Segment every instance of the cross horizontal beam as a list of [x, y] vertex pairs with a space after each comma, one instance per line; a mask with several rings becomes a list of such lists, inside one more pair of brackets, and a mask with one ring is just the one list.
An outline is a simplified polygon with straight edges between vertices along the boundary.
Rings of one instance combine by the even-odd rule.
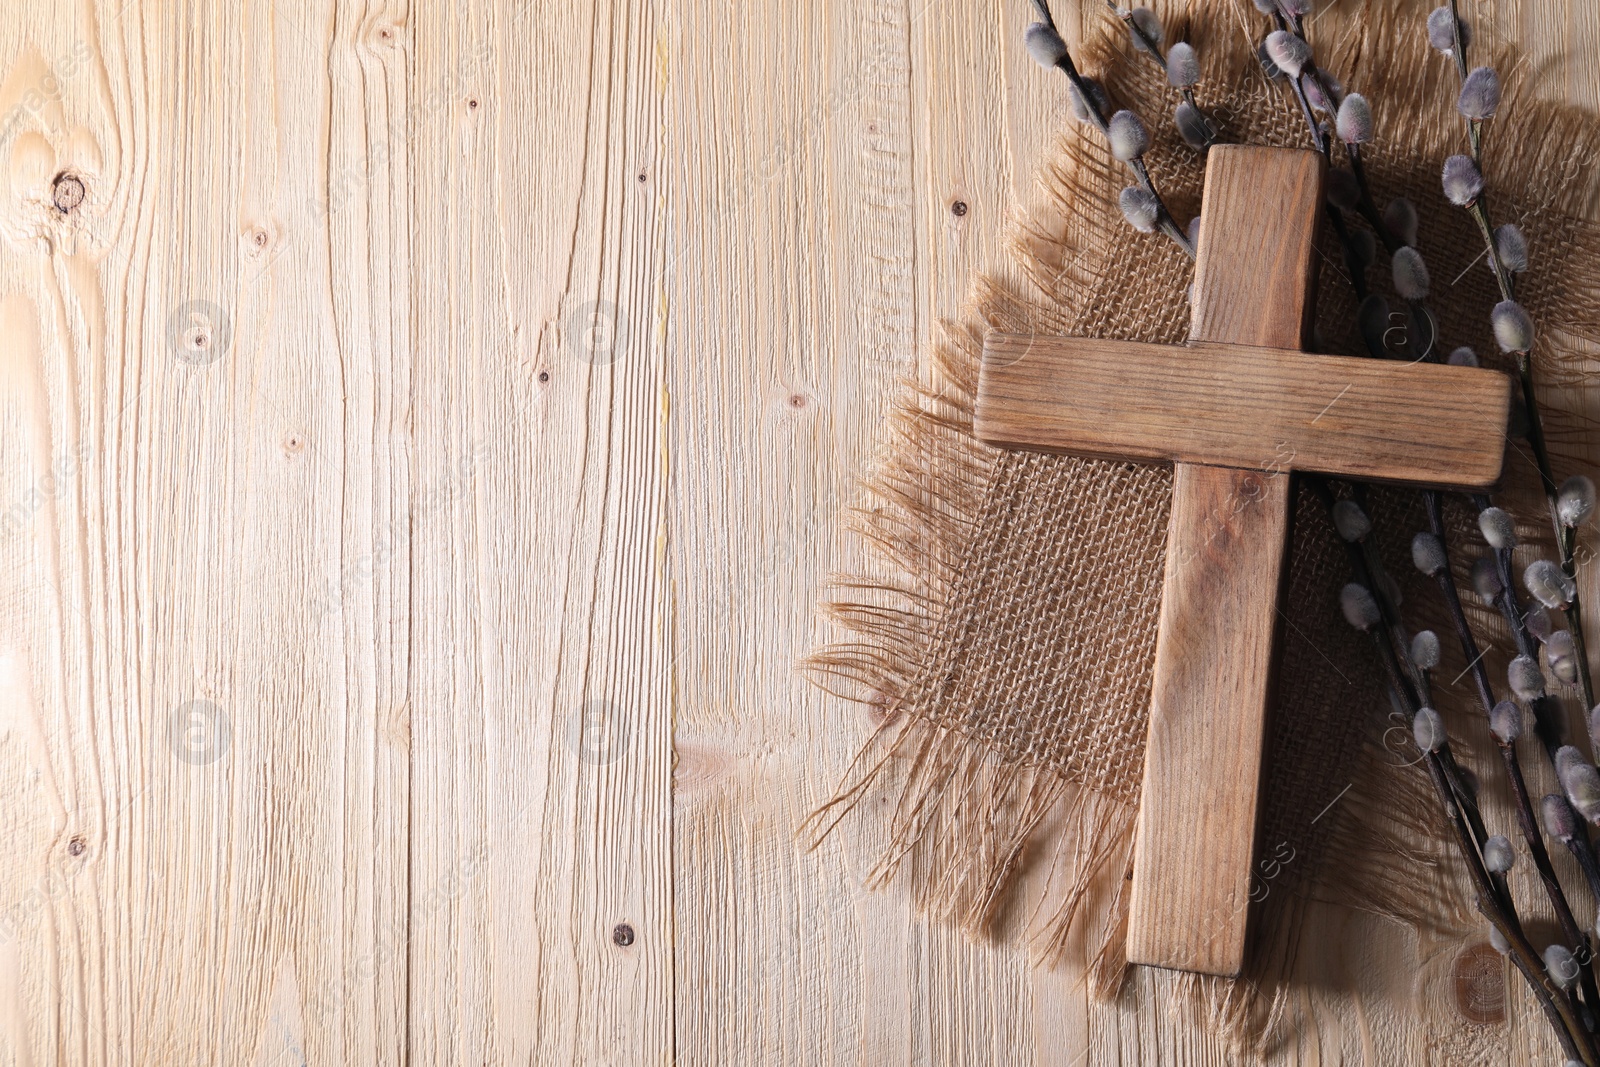
[[1510, 395], [1509, 378], [1474, 368], [1332, 356], [1220, 343], [1194, 343], [1186, 347], [1111, 340], [992, 333], [986, 340], [975, 416], [977, 437], [998, 446], [1105, 458], [1190, 463], [1269, 471], [1312, 471], [1363, 480], [1475, 490], [1489, 489], [1501, 478]]

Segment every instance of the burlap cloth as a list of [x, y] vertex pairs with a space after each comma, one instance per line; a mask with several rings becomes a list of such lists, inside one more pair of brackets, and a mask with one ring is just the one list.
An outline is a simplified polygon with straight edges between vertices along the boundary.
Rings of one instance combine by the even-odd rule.
[[[1090, 126], [1067, 128], [1038, 180], [1036, 204], [1014, 224], [1007, 250], [1027, 285], [976, 277], [966, 320], [954, 325], [889, 413], [881, 452], [853, 514], [852, 529], [869, 544], [872, 573], [838, 579], [824, 607], [847, 635], [808, 661], [814, 679], [869, 706], [879, 723], [833, 802], [812, 818], [811, 830], [826, 834], [846, 816], [887, 819], [889, 846], [874, 871], [879, 882], [905, 870], [922, 906], [975, 932], [989, 927], [1024, 863], [1049, 865], [1056, 888], [1029, 928], [1043, 959], [1053, 962], [1074, 933], [1090, 941], [1090, 976], [1103, 994], [1119, 989], [1124, 969], [1122, 892], [1139, 789], [1171, 479], [1170, 468], [996, 451], [973, 439], [971, 419], [983, 333], [990, 328], [1180, 343], [1187, 333], [1190, 262], [1164, 237], [1133, 232], [1114, 205], [1128, 177]], [[1278, 701], [1270, 737], [1258, 874], [1264, 893], [1245, 981], [1184, 980], [1234, 1037], [1270, 1038], [1307, 898], [1332, 895], [1410, 922], [1470, 923], [1468, 906], [1425, 877], [1443, 837], [1436, 804], [1376, 681], [1371, 647], [1340, 619], [1336, 596], [1349, 571], [1320, 504], [1303, 488], [1298, 498]], [[1374, 105], [1378, 140], [1366, 156], [1380, 204], [1404, 194], [1418, 206], [1443, 350], [1468, 343], [1491, 364], [1500, 359], [1487, 327], [1496, 295], [1471, 218], [1443, 200], [1438, 177], [1445, 156], [1465, 149], [1453, 67], [1428, 47], [1422, 27], [1429, 6], [1345, 3], [1316, 18], [1309, 31], [1323, 66]], [[1476, 62], [1494, 61], [1507, 83], [1505, 102], [1487, 134], [1485, 168], [1497, 221], [1519, 221], [1533, 252], [1518, 293], [1540, 327], [1538, 361], [1558, 459], [1578, 440], [1579, 346], [1600, 340], [1600, 229], [1593, 220], [1600, 127], [1592, 113], [1536, 100], [1533, 72], [1481, 32]], [[1305, 147], [1308, 135], [1286, 84], [1268, 80], [1253, 53], [1265, 22], [1245, 0], [1197, 0], [1168, 33], [1198, 46], [1205, 72], [1197, 96], [1229, 142]], [[1176, 93], [1107, 16], [1088, 33], [1079, 64], [1152, 127], [1151, 169], [1180, 221], [1198, 211], [1205, 162], [1172, 131]], [[1325, 232], [1316, 324], [1320, 350], [1362, 356], [1351, 291], [1337, 243]], [[1408, 540], [1423, 524], [1415, 492], [1379, 489], [1369, 498], [1392, 574], [1411, 582]], [[1532, 532], [1543, 526], [1533, 467], [1512, 447], [1505, 495]], [[1454, 684], [1441, 701], [1455, 737], [1479, 737], [1467, 691]], [[1481, 547], [1463, 507], [1453, 507], [1455, 558], [1464, 569]], [[1414, 627], [1437, 617], [1437, 592], [1414, 583], [1405, 589]], [[1374, 290], [1393, 296], [1385, 257], [1367, 273]], [[1091, 908], [1092, 885], [1110, 885], [1110, 899]], [[1481, 609], [1474, 624], [1494, 636], [1497, 622]], [[1446, 655], [1442, 679], [1465, 666]]]

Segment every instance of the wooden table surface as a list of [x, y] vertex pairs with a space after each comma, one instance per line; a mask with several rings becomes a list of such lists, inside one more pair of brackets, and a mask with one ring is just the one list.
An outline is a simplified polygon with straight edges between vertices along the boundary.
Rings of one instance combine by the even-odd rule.
[[[1023, 0], [789, 3], [766, 0], [491, 0], [365, 6], [340, 0], [13, 0], [0, 27], [0, 147], [9, 166], [0, 256], [0, 1059], [7, 1063], [426, 1064], [1218, 1063], [1226, 1056], [1141, 975], [1120, 1007], [1094, 1003], [1068, 970], [1041, 971], [1012, 943], [978, 943], [913, 915], [904, 887], [865, 892], [858, 834], [806, 851], [795, 827], [836, 783], [868, 724], [797, 678], [820, 582], [852, 551], [835, 529], [894, 383], [960, 302], [970, 270], [998, 261], [1002, 225], [1067, 114], [1059, 80], [1043, 77], [1020, 50]], [[1328, 910], [1320, 977], [1299, 992], [1320, 1023], [1291, 1035], [1286, 1062], [1423, 1062], [1432, 1047], [1520, 1063], [1538, 1020], [1465, 1032], [1443, 1000], [1445, 957], [1356, 912]], [[1600, 10], [1589, 0], [1492, 0], [1471, 6], [1531, 54], [1546, 93], [1596, 105]], [[1085, 0], [1058, 13], [1068, 26], [1106, 16]]]

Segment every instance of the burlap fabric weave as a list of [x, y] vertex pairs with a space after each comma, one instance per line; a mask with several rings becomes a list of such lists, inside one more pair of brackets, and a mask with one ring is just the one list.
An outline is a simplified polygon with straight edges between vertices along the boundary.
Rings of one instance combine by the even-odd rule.
[[[824, 607], [847, 635], [813, 655], [809, 670], [824, 686], [870, 704], [881, 725], [813, 829], [828, 832], [866, 797], [884, 798], [890, 845], [874, 873], [880, 881], [906, 869], [921, 905], [977, 931], [989, 926], [1024, 866], [1045, 858], [1057, 883], [1031, 933], [1050, 960], [1077, 934], [1089, 940], [1096, 988], [1115, 991], [1123, 974], [1124, 880], [1140, 779], [1171, 480], [1170, 468], [996, 451], [973, 439], [970, 420], [983, 334], [991, 329], [1183, 342], [1191, 264], [1166, 238], [1133, 232], [1114, 206], [1127, 177], [1090, 126], [1067, 128], [1037, 183], [1037, 204], [1015, 223], [1008, 252], [1027, 285], [976, 277], [970, 307], [889, 414], [882, 453], [852, 520], [877, 557], [874, 574], [840, 578]], [[1340, 619], [1336, 596], [1349, 571], [1319, 502], [1300, 490], [1259, 852], [1264, 895], [1247, 982], [1186, 981], [1236, 1035], [1268, 1034], [1305, 899], [1315, 893], [1358, 896], [1363, 906], [1412, 921], [1467, 922], [1465, 902], [1428, 887], [1426, 841], [1442, 838], [1427, 781], [1409, 763], [1365, 642]], [[1464, 343], [1495, 364], [1487, 314], [1497, 298], [1471, 218], [1445, 201], [1437, 180], [1444, 157], [1465, 149], [1453, 68], [1426, 44], [1426, 5], [1344, 4], [1316, 19], [1309, 31], [1323, 66], [1374, 104], [1378, 140], [1366, 157], [1380, 203], [1401, 194], [1417, 203], [1444, 351]], [[1534, 253], [1518, 293], [1540, 327], [1539, 364], [1557, 453], [1578, 451], [1581, 349], [1600, 340], [1600, 229], [1593, 221], [1600, 128], [1592, 114], [1541, 101], [1516, 55], [1483, 44], [1476, 62], [1495, 61], [1507, 82], [1506, 101], [1488, 131], [1485, 168], [1497, 220], [1521, 223]], [[1267, 78], [1253, 51], [1265, 22], [1244, 0], [1198, 0], [1168, 34], [1198, 46], [1205, 71], [1197, 95], [1229, 142], [1305, 147], [1309, 139], [1287, 85]], [[1079, 64], [1104, 83], [1115, 105], [1139, 111], [1157, 135], [1150, 166], [1180, 221], [1198, 211], [1205, 160], [1178, 140], [1168, 118], [1179, 97], [1109, 17], [1089, 30]], [[1363, 356], [1346, 267], [1331, 234], [1324, 233], [1318, 299], [1318, 349]], [[1406, 546], [1422, 522], [1415, 492], [1377, 489], [1368, 497], [1393, 575], [1413, 575]], [[1533, 532], [1541, 526], [1534, 470], [1513, 442], [1505, 497]], [[1458, 739], [1484, 736], [1452, 687], [1440, 701]], [[1453, 508], [1455, 559], [1464, 566], [1480, 548], [1463, 507]], [[1408, 607], [1428, 618], [1435, 592], [1406, 587]], [[1382, 253], [1368, 281], [1393, 297]], [[1496, 622], [1481, 610], [1474, 623], [1493, 636]], [[1462, 669], [1447, 657], [1442, 677]]]

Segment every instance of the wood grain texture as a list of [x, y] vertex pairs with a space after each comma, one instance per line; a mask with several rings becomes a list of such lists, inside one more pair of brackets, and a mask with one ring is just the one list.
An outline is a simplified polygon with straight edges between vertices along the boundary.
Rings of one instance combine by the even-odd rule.
[[[0, 494], [19, 520], [6, 527], [5, 732], [0, 745], [8, 851], [0, 876], [0, 1047], [17, 1063], [662, 1063], [670, 1050], [670, 745], [664, 595], [659, 191], [636, 181], [660, 134], [658, 73], [625, 57], [651, 54], [658, 29], [650, 6], [495, 3], [388, 7], [330, 1], [291, 5], [23, 5], [0, 31], [0, 101], [12, 196], [4, 204], [4, 396]], [[49, 203], [53, 174], [82, 174], [88, 197], [68, 214]]]
[[987, 337], [975, 418], [979, 437], [998, 446], [1119, 459], [1210, 464], [1260, 470], [1307, 470], [1374, 481], [1486, 490], [1500, 479], [1506, 446], [1511, 382], [1507, 375], [1487, 369], [1305, 354], [1277, 349], [1208, 343], [1174, 346], [1091, 339], [994, 334]]
[[411, 848], [409, 1054], [422, 1063], [662, 1063], [671, 1038], [670, 707], [666, 601], [663, 438], [668, 410], [660, 272], [666, 264], [658, 155], [662, 130], [657, 9], [647, 2], [418, 4], [405, 25], [415, 51], [411, 90], [426, 121], [410, 135], [415, 267], [411, 429], [417, 442], [408, 558], [411, 588]]
[[[970, 269], [999, 262], [1004, 221], [1070, 116], [1065, 96], [1015, 45], [1030, 15], [1026, 3], [473, 0], [457, 5], [316, 0], [278, 5], [16, 0], [0, 23], [0, 163], [11, 177], [0, 213], [0, 597], [0, 1060], [21, 1065], [127, 1063], [1227, 1064], [1228, 1053], [1177, 1011], [1163, 975], [1137, 973], [1119, 1005], [1094, 1003], [1069, 968], [1042, 969], [1003, 937], [975, 942], [914, 914], [903, 890], [864, 892], [860, 860], [840, 840], [808, 853], [793, 830], [855, 755], [854, 710], [807, 687], [789, 666], [812, 639], [816, 586], [851, 550], [833, 531], [896, 374], [960, 305]], [[1298, 998], [1314, 1020], [1272, 1054], [1280, 1063], [1520, 1063], [1553, 1059], [1518, 992], [1503, 1026], [1459, 1027], [1451, 989], [1455, 943], [1405, 937], [1361, 912], [1322, 905], [1310, 929]], [[1544, 92], [1596, 106], [1600, 14], [1588, 0], [1484, 0], [1483, 22], [1527, 48]], [[87, 175], [84, 205], [52, 215], [50, 182], [64, 165]], [[1069, 36], [1107, 17], [1101, 4], [1056, 4]], [[601, 358], [612, 326], [628, 354]]]
[[1285, 559], [1291, 528], [1293, 476], [1178, 463], [1174, 472], [1173, 496], [1133, 868], [1127, 947], [1129, 962], [1221, 975], [1238, 975], [1245, 959], [1264, 745], [1271, 703]]
[[1320, 154], [1307, 150], [1288, 150], [1246, 145], [1220, 145], [1208, 152], [1191, 305], [1190, 339], [1297, 351], [1305, 347], [1312, 314], [1312, 299], [1319, 262], [1316, 243], [1323, 215], [1322, 181], [1325, 164]]

